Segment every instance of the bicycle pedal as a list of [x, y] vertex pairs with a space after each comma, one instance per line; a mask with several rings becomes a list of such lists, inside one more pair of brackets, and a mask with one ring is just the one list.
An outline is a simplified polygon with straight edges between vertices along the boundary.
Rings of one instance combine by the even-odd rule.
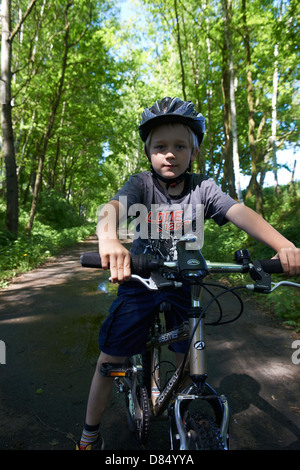
[[104, 363], [103, 363], [100, 368], [100, 372], [103, 377], [128, 377], [132, 374], [132, 369], [128, 367], [127, 368], [124, 364]]

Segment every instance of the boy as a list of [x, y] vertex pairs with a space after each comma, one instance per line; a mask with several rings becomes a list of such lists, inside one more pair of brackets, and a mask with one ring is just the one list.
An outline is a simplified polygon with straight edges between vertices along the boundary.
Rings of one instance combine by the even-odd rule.
[[[98, 222], [97, 230], [102, 267], [110, 269], [112, 282], [120, 283], [117, 299], [112, 304], [109, 315], [100, 329], [99, 342], [101, 352], [91, 386], [87, 409], [85, 426], [77, 448], [84, 450], [103, 448], [103, 441], [99, 432], [100, 419], [110, 398], [113, 381], [100, 375], [100, 367], [103, 362], [120, 363], [128, 356], [141, 352], [146, 341], [153, 308], [163, 300], [167, 300], [173, 305], [172, 318], [165, 318], [169, 326], [183, 321], [189, 306], [189, 297], [185, 287], [172, 291], [168, 289], [154, 293], [146, 290], [143, 286], [130, 280], [130, 253], [120, 242], [117, 235], [118, 221], [127, 218], [132, 207], [146, 208], [144, 224], [147, 222], [146, 236], [143, 224], [143, 210], [140, 217], [140, 237], [135, 238], [132, 245], [131, 253], [149, 252], [166, 259], [176, 257], [176, 241], [182, 234], [195, 229], [197, 203], [203, 207], [204, 218], [213, 218], [219, 226], [230, 221], [257, 239], [274, 249], [281, 261], [284, 271], [291, 275], [300, 274], [300, 250], [280, 234], [255, 212], [224, 194], [216, 185], [205, 176], [188, 173], [195, 158], [204, 135], [204, 117], [196, 112], [193, 103], [167, 97], [144, 110], [139, 130], [141, 138], [145, 144], [145, 152], [151, 164], [151, 171], [131, 176], [126, 184], [104, 208]], [[185, 351], [185, 343], [175, 346], [174, 351], [179, 355]], [[187, 207], [191, 209], [186, 215], [184, 211]]]

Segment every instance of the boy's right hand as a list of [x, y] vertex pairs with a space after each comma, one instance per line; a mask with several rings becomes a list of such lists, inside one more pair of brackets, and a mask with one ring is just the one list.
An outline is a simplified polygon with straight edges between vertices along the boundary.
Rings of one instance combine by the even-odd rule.
[[99, 243], [99, 252], [101, 259], [102, 269], [110, 269], [111, 275], [111, 280], [114, 284], [115, 282], [122, 283], [129, 280], [131, 275], [130, 262], [130, 253], [117, 239], [113, 240], [104, 240]]

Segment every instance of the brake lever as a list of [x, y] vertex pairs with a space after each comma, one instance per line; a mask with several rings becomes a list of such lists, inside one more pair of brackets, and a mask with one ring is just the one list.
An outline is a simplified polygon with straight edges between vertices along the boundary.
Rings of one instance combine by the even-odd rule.
[[145, 286], [150, 290], [158, 290], [158, 287], [154, 281], [151, 277], [147, 279], [142, 277], [138, 275], [132, 274], [130, 278], [130, 280], [135, 280], [139, 282]]
[[133, 280], [137, 281], [143, 284], [147, 289], [152, 290], [158, 290], [162, 288], [170, 287], [177, 288], [182, 286], [182, 283], [173, 280], [169, 280], [164, 278], [160, 275], [158, 273], [152, 272], [150, 277], [148, 278], [147, 279], [135, 274], [132, 274], [130, 279]]
[[281, 281], [277, 283], [272, 282], [273, 287], [270, 292], [273, 292], [277, 287], [282, 286], [289, 286], [293, 287], [300, 288], [300, 284], [289, 281]]
[[[131, 274], [130, 279], [131, 280], [140, 282], [142, 284], [148, 288], [146, 289], [153, 290], [158, 290], [158, 287], [151, 277], [147, 279], [145, 278], [140, 277], [139, 275]], [[109, 282], [113, 282], [111, 280], [111, 277], [108, 278]]]

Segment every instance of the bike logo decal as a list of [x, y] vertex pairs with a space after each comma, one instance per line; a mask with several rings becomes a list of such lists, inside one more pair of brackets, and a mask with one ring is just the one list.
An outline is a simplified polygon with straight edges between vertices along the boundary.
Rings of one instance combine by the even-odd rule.
[[196, 259], [190, 259], [187, 261], [187, 265], [188, 264], [192, 266], [201, 264], [200, 263], [200, 261]]
[[156, 404], [161, 405], [165, 399], [167, 395], [175, 384], [179, 376], [178, 369], [171, 378], [167, 384], [165, 388], [157, 399]]
[[205, 342], [203, 341], [198, 341], [194, 343], [194, 348], [198, 350], [203, 350], [205, 347]]

